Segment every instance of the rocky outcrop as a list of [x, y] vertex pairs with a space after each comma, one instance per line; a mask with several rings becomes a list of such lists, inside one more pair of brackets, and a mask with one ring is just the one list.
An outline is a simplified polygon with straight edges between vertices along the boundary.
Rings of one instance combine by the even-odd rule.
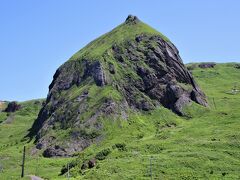
[[202, 63], [198, 65], [200, 68], [214, 68], [216, 65], [216, 63]]
[[100, 62], [98, 61], [92, 65], [91, 69], [91, 73], [97, 86], [103, 86], [107, 84], [105, 74], [102, 66]]
[[47, 100], [46, 104], [47, 103], [53, 100], [50, 99], [53, 98], [54, 94], [63, 90], [67, 90], [73, 86], [73, 85], [77, 85], [78, 86], [85, 80], [89, 77], [93, 77], [93, 78], [95, 82], [98, 86], [102, 86], [107, 84], [106, 79], [103, 68], [100, 62], [96, 60], [95, 62], [92, 62], [88, 60], [83, 60], [81, 61], [68, 61], [57, 70], [53, 77], [53, 80], [49, 87], [49, 92]]
[[6, 109], [5, 108], [5, 112], [14, 112], [20, 109], [21, 107], [21, 105], [14, 101], [13, 102], [9, 102]]
[[55, 147], [50, 147], [45, 150], [44, 149], [43, 156], [46, 157], [59, 157], [68, 156], [68, 154], [62, 147], [58, 146], [53, 146]]
[[136, 24], [140, 21], [137, 16], [129, 15], [126, 19], [125, 23], [128, 24]]
[[240, 64], [236, 64], [233, 66], [237, 69], [240, 69]]
[[[81, 56], [77, 59], [68, 61], [57, 70], [49, 87], [48, 97], [30, 131], [29, 137], [36, 137], [36, 148], [42, 150], [45, 157], [62, 156], [71, 156], [77, 151], [81, 151], [93, 143], [101, 141], [104, 137], [101, 132], [103, 126], [101, 119], [107, 118], [112, 119], [116, 118], [127, 119], [129, 109], [136, 111], [149, 111], [159, 106], [163, 106], [180, 115], [184, 115], [184, 107], [193, 102], [206, 106], [208, 105], [204, 94], [200, 89], [194, 80], [191, 74], [184, 65], [179, 55], [177, 48], [169, 41], [165, 39], [159, 34], [152, 34], [142, 33], [120, 42], [114, 41], [104, 53], [98, 56], [89, 56], [93, 49], [90, 48], [89, 52]], [[140, 21], [137, 17], [129, 15], [125, 22], [127, 28], [134, 28]], [[97, 47], [102, 45], [99, 43]]]
[[94, 158], [88, 161], [88, 167], [91, 168], [95, 167], [96, 165], [96, 159]]
[[[124, 80], [128, 86], [123, 85], [122, 88], [126, 99], [130, 106], [136, 107], [137, 109], [148, 110], [153, 109], [157, 103], [161, 104], [166, 107], [181, 115], [183, 114], [183, 107], [193, 101], [207, 107], [207, 102], [203, 93], [195, 82], [192, 76], [184, 65], [175, 46], [171, 42], [167, 42], [158, 36], [152, 36], [140, 35], [135, 38], [135, 41], [127, 42], [124, 50], [114, 44], [113, 49], [115, 57], [122, 65], [126, 64], [130, 61], [133, 71], [141, 78], [133, 81], [132, 78]], [[138, 96], [139, 100], [135, 97]]]

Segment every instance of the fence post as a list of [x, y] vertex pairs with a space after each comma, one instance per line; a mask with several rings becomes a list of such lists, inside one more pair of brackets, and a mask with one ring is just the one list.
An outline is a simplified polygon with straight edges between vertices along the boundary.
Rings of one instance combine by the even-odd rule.
[[23, 153], [22, 166], [22, 171], [21, 176], [23, 179], [24, 175], [24, 171], [25, 157], [25, 153], [26, 149], [25, 145], [23, 149]]
[[36, 162], [37, 160], [36, 164], [35, 175], [38, 175], [39, 173], [39, 157], [37, 157]]
[[211, 99], [213, 99], [213, 103], [216, 110], [216, 106], [214, 97]]
[[3, 171], [3, 167], [0, 163], [0, 173], [4, 172]]
[[68, 180], [69, 180], [69, 176], [70, 178], [69, 173], [69, 162], [67, 165], [68, 170], [67, 177]]
[[152, 180], [152, 157], [150, 157], [150, 174], [151, 180]]

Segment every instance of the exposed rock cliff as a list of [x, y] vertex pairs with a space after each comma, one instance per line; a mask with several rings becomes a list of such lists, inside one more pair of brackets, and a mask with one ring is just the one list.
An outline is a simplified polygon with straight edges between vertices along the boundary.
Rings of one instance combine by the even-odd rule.
[[36, 148], [45, 150], [43, 155], [47, 157], [58, 156], [68, 156], [77, 151], [81, 151], [92, 143], [99, 141], [104, 137], [101, 132], [102, 126], [101, 119], [106, 117], [127, 119], [129, 110], [138, 111], [149, 111], [159, 106], [163, 106], [182, 116], [184, 106], [194, 101], [199, 104], [207, 107], [207, 102], [204, 94], [195, 82], [192, 76], [185, 67], [179, 55], [177, 48], [164, 36], [142, 22], [136, 16], [129, 16], [124, 23], [112, 31], [104, 35], [91, 43], [77, 53], [57, 70], [49, 87], [49, 93], [46, 102], [40, 112], [38, 118], [33, 125], [29, 135], [32, 137], [36, 135]]

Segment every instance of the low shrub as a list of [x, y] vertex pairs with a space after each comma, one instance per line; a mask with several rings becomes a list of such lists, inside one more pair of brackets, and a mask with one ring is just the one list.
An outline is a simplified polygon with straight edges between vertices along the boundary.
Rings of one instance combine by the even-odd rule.
[[115, 149], [116, 148], [120, 151], [126, 151], [127, 149], [126, 148], [126, 144], [124, 143], [118, 143], [112, 146], [114, 147], [111, 148]]
[[98, 160], [104, 160], [111, 152], [112, 151], [108, 148], [106, 149], [104, 149], [96, 154], [95, 158]]

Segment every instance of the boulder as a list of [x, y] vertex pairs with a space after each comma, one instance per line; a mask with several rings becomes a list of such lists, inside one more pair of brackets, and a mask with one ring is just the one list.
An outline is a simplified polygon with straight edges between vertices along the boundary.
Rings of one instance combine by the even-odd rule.
[[48, 158], [53, 157], [67, 157], [69, 156], [65, 150], [59, 146], [57, 145], [56, 145], [52, 147], [48, 147], [48, 148], [44, 150], [43, 155], [43, 156]]
[[21, 105], [14, 101], [12, 102], [10, 102], [5, 110], [5, 112], [14, 112], [20, 109], [21, 107]]
[[126, 24], [135, 24], [139, 22], [139, 20], [137, 16], [129, 15], [128, 16], [125, 21]]
[[94, 158], [88, 161], [88, 167], [91, 168], [95, 167], [96, 165], [96, 159]]

